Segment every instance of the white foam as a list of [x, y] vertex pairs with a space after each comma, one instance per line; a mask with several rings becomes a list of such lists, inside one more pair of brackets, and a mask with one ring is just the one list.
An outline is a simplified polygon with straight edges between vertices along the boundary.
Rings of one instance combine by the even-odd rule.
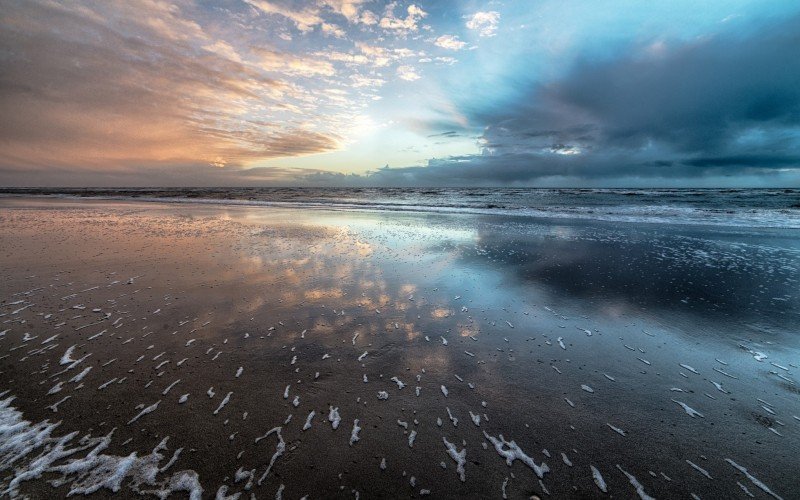
[[223, 400], [218, 407], [212, 414], [217, 415], [228, 403], [232, 394], [234, 394], [232, 392], [228, 392]]
[[162, 395], [167, 395], [171, 389], [181, 381], [181, 379], [177, 379], [168, 386], [166, 387], [162, 393]]
[[341, 422], [341, 418], [338, 411], [338, 407], [330, 406], [329, 414], [328, 419], [331, 423], [333, 429], [336, 430]]
[[623, 436], [626, 436], [626, 432], [623, 430], [610, 424], [610, 423], [605, 424], [614, 431]]
[[686, 462], [688, 464], [694, 469], [696, 470], [709, 479], [713, 479], [711, 475], [704, 469], [698, 465], [691, 461], [687, 459]]
[[722, 370], [716, 367], [713, 367], [713, 370], [723, 375], [733, 379], [737, 379], [739, 378]]
[[128, 421], [127, 425], [129, 425], [136, 421], [143, 416], [153, 412], [157, 409], [159, 404], [160, 404], [161, 400], [158, 400], [157, 402], [145, 408], [138, 414], [129, 421]]
[[49, 408], [47, 409], [51, 409], [54, 413], [58, 411], [58, 406], [66, 401], [72, 397], [70, 396], [66, 396], [59, 401], [47, 407]]
[[475, 425], [479, 427], [480, 425], [481, 419], [480, 414], [474, 414], [473, 412], [469, 411], [469, 412], [471, 419]]
[[698, 415], [700, 418], [704, 418], [704, 415], [690, 407], [686, 404], [680, 401], [679, 401], [672, 399], [672, 401], [681, 406], [688, 415], [693, 418]]
[[457, 468], [456, 470], [459, 475], [461, 481], [465, 483], [465, 471], [464, 466], [466, 462], [466, 447], [459, 452], [454, 444], [450, 443], [444, 436], [443, 441], [451, 458], [457, 463]]
[[355, 419], [353, 425], [353, 427], [351, 433], [349, 444], [351, 447], [352, 445], [360, 440], [359, 433], [362, 429], [359, 425], [359, 419]]
[[730, 392], [725, 390], [720, 383], [714, 382], [716, 381], [711, 381], [711, 382], [716, 388], [719, 391], [726, 394], [730, 394]]
[[[104, 488], [118, 493], [127, 479], [129, 488], [138, 493], [148, 493], [165, 498], [174, 492], [183, 491], [189, 492], [190, 500], [201, 500], [203, 491], [196, 472], [189, 470], [180, 471], [160, 480], [157, 476], [171, 466], [179, 450], [164, 467], [159, 466], [164, 457], [160, 452], [166, 449], [167, 438], [163, 439], [149, 455], [138, 457], [135, 452], [125, 457], [102, 454], [110, 446], [113, 431], [101, 438], [83, 437], [78, 446], [69, 447], [71, 441], [80, 434], [76, 431], [60, 437], [53, 436], [60, 423], [43, 422], [33, 424], [23, 419], [21, 413], [10, 405], [13, 398], [8, 398], [0, 402], [0, 470], [12, 471], [11, 475], [0, 480], [0, 495], [7, 495], [13, 498], [19, 495], [19, 487], [23, 482], [40, 479], [44, 476], [61, 475], [61, 477], [47, 480], [54, 488], [69, 484], [68, 496], [93, 494]], [[145, 490], [144, 485], [151, 487]]]
[[595, 483], [602, 492], [607, 493], [607, 486], [605, 481], [600, 472], [594, 465], [589, 465], [592, 473], [593, 479]]
[[108, 330], [104, 329], [98, 333], [87, 338], [88, 341], [90, 341], [100, 337]]
[[48, 391], [47, 395], [50, 395], [55, 394], [61, 391], [62, 387], [65, 382], [61, 381], [59, 382], [58, 382]]
[[[446, 410], [449, 418], [455, 427], [457, 427], [458, 421], [459, 421], [451, 412], [450, 408], [446, 406]], [[438, 425], [441, 426], [441, 424]]]
[[638, 481], [636, 477], [621, 468], [621, 466], [617, 464], [616, 467], [627, 477], [629, 481], [634, 487], [637, 493], [641, 500], [655, 500], [655, 498], [647, 494], [644, 489], [643, 485]]
[[305, 431], [311, 428], [311, 423], [315, 415], [315, 411], [313, 410], [312, 410], [307, 417], [307, 418], [303, 427], [302, 430]]
[[749, 490], [746, 486], [741, 483], [742, 482], [737, 481], [736, 483], [740, 488], [747, 496], [751, 498], [755, 498], [755, 497]]
[[98, 390], [102, 390], [118, 380], [116, 377], [113, 378], [105, 382], [98, 387]]
[[540, 479], [543, 478], [544, 474], [550, 471], [549, 467], [544, 462], [540, 465], [536, 464], [532, 458], [523, 452], [523, 451], [513, 440], [509, 442], [505, 440], [501, 433], [497, 439], [490, 435], [485, 431], [483, 431], [484, 436], [493, 444], [497, 452], [505, 459], [508, 466], [512, 466], [515, 460], [519, 460], [533, 470]]
[[281, 433], [282, 427], [275, 427], [262, 436], [255, 439], [256, 444], [260, 441], [268, 437], [274, 433], [277, 437], [278, 441], [276, 445], [276, 451], [272, 456], [268, 465], [265, 471], [259, 479], [258, 482], [259, 487], [266, 478], [274, 465], [275, 461], [286, 451], [286, 444]]
[[73, 382], [77, 383], [82, 381], [85, 376], [91, 371], [92, 367], [90, 367], [92, 366], [86, 367], [83, 371], [71, 378], [68, 382]]
[[782, 497], [773, 492], [769, 487], [758, 479], [749, 473], [748, 469], [738, 464], [730, 458], [726, 458], [725, 461], [738, 470], [743, 474], [755, 485], [765, 492], [778, 500], [782, 500]]
[[72, 358], [72, 354], [77, 346], [73, 345], [67, 349], [60, 359], [59, 364], [61, 365], [65, 365], [76, 362], [76, 360]]

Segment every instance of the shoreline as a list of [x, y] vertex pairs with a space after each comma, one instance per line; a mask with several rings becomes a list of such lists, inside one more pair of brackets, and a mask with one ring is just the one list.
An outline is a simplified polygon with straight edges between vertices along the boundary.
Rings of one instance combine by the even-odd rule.
[[183, 197], [179, 196], [160, 197], [63, 194], [24, 194], [0, 193], [0, 199], [33, 199], [87, 201], [162, 203], [168, 204], [253, 207], [363, 212], [390, 212], [417, 214], [472, 215], [500, 216], [550, 220], [554, 222], [574, 220], [593, 222], [649, 224], [666, 224], [691, 227], [793, 230], [800, 229], [800, 209], [794, 206], [780, 209], [751, 209], [735, 212], [718, 209], [700, 209], [693, 207], [681, 207], [673, 208], [666, 205], [650, 205], [619, 208], [610, 206], [542, 207], [517, 207], [511, 208], [490, 204], [485, 207], [459, 204], [419, 205], [399, 203], [383, 203], [364, 201], [278, 201], [226, 198]]

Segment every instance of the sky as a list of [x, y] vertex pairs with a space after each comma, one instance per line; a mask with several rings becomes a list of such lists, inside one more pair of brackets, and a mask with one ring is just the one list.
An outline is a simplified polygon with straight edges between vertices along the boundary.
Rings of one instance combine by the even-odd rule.
[[800, 187], [800, 3], [795, 0], [644, 1], [456, 0], [401, 1], [367, 0], [0, 0], [0, 186], [513, 186], [694, 187], [739, 186]]

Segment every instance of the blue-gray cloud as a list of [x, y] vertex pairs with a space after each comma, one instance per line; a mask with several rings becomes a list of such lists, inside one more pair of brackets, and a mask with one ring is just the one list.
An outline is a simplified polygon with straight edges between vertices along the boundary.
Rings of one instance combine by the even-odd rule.
[[[561, 179], [572, 183], [614, 184], [623, 178], [655, 183], [683, 179], [692, 184], [699, 177], [730, 178], [735, 175], [749, 178], [800, 179], [800, 17], [794, 17], [779, 24], [765, 25], [745, 35], [730, 33], [673, 46], [654, 43], [631, 45], [621, 56], [601, 61], [580, 58], [565, 77], [552, 82], [521, 85], [509, 106], [471, 109], [469, 122], [485, 124], [481, 154], [429, 160], [426, 166], [380, 169], [361, 181], [377, 184], [442, 185], [538, 184], [546, 179]], [[327, 176], [329, 182], [354, 181], [354, 177]], [[310, 180], [325, 181], [317, 174]]]

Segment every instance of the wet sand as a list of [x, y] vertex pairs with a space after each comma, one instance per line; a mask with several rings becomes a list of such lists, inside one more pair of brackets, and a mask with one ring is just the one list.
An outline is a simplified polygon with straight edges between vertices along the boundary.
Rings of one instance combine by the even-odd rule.
[[[96, 488], [95, 496], [137, 497], [140, 491], [211, 496], [219, 493], [262, 498], [391, 498], [429, 496], [435, 498], [648, 498], [799, 498], [800, 371], [800, 231], [689, 227], [472, 215], [338, 211], [155, 203], [7, 198], [0, 201], [0, 495], [48, 498]], [[73, 452], [56, 458], [57, 442]]]

